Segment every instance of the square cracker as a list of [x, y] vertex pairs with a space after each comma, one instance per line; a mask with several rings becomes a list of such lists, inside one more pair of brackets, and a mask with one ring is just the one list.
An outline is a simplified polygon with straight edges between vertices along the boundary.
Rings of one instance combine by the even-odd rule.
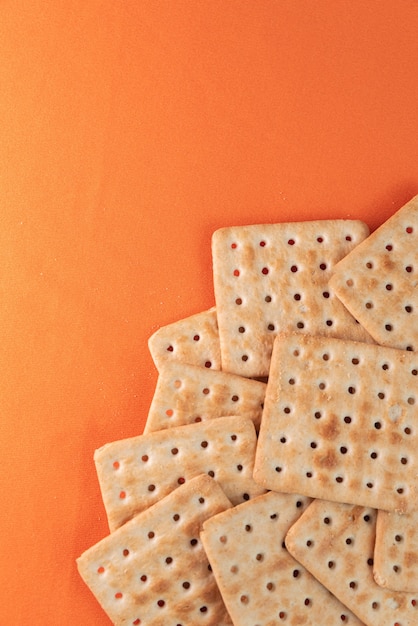
[[363, 341], [371, 341], [370, 337], [334, 295], [327, 284], [335, 264], [368, 236], [370, 230], [363, 222], [351, 220], [321, 220], [317, 221], [231, 227], [215, 230], [212, 239], [213, 274], [221, 353], [222, 369], [248, 377], [262, 377], [268, 375], [271, 352], [274, 338], [278, 332], [298, 330], [308, 333], [348, 338]]
[[271, 492], [214, 516], [204, 522], [201, 538], [224, 601], [235, 626], [253, 626], [257, 624], [317, 624], [323, 626], [334, 626], [342, 620], [349, 625], [360, 624], [359, 620], [334, 597], [288, 553], [283, 542], [290, 527], [300, 516], [311, 500], [301, 496]]
[[380, 587], [373, 578], [373, 562], [377, 510], [352, 505], [315, 500], [289, 530], [285, 541], [288, 551], [345, 605], [368, 626], [415, 626], [418, 622], [418, 595], [392, 591]]
[[377, 583], [382, 586], [393, 590], [413, 592], [418, 593], [418, 511], [401, 515], [394, 512], [389, 512], [380, 510], [377, 517], [376, 536], [374, 559], [374, 576]]
[[418, 350], [418, 294], [417, 290], [418, 254], [418, 196], [416, 196], [393, 215], [354, 250], [335, 266], [330, 286], [338, 297], [352, 314], [367, 330], [377, 343], [398, 348]]
[[203, 522], [209, 517], [231, 506], [218, 484], [207, 476], [199, 476], [190, 481], [86, 551], [77, 560], [79, 573], [114, 624], [130, 626], [165, 626], [169, 624], [192, 624], [198, 626], [215, 626], [232, 624], [223, 603], [199, 537]]
[[220, 346], [216, 310], [212, 308], [166, 325], [160, 328], [149, 338], [148, 343], [149, 350], [157, 370], [168, 361], [179, 361], [217, 370], [221, 368]]
[[316, 336], [291, 334], [278, 336], [275, 343], [256, 456], [254, 478], [264, 487], [277, 491], [302, 493], [311, 497], [403, 512], [418, 507], [418, 425], [416, 412], [418, 371], [418, 354], [377, 345]]
[[239, 415], [250, 418], [258, 429], [260, 422], [264, 400], [266, 385], [262, 382], [248, 379], [221, 371], [217, 371], [183, 363], [168, 362], [161, 366], [156, 387], [145, 426], [144, 433], [160, 430], [175, 426], [183, 425], [223, 416]]
[[172, 428], [106, 444], [95, 452], [94, 458], [110, 531], [114, 530], [138, 513], [144, 510], [181, 485], [197, 475], [204, 473], [213, 477], [217, 480], [232, 503], [236, 504], [266, 491], [255, 483], [252, 477], [256, 443], [256, 433], [254, 425], [250, 419], [233, 416]]

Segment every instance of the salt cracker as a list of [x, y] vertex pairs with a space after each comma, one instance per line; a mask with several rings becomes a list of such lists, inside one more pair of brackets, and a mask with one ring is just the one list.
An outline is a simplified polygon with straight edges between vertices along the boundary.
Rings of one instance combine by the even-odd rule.
[[315, 500], [290, 529], [285, 540], [287, 548], [291, 554], [344, 604], [368, 626], [415, 626], [418, 622], [418, 595], [384, 589], [377, 584], [373, 577], [373, 560], [376, 531], [376, 510], [352, 505]]
[[217, 370], [221, 369], [220, 345], [216, 311], [214, 307], [205, 311], [190, 316], [161, 327], [149, 338], [148, 343], [149, 350], [157, 370], [168, 361], [179, 361]]
[[374, 557], [374, 576], [377, 583], [392, 590], [413, 592], [418, 593], [418, 513], [414, 511], [408, 514], [401, 515], [394, 512], [379, 511], [377, 519], [375, 552]]
[[414, 198], [399, 210], [354, 250], [335, 266], [330, 286], [347, 308], [361, 323], [378, 344], [413, 350], [418, 350], [418, 273], [418, 195]]
[[252, 479], [256, 442], [256, 433], [254, 425], [250, 419], [233, 416], [172, 428], [106, 444], [95, 452], [94, 456], [99, 482], [110, 530], [114, 530], [138, 513], [144, 510], [196, 475], [206, 473], [217, 480], [232, 503], [236, 504], [265, 491]]
[[114, 624], [118, 625], [165, 626], [169, 624], [192, 624], [196, 626], [215, 626], [232, 624], [223, 603], [199, 537], [203, 522], [209, 517], [231, 507], [230, 503], [216, 482], [207, 476], [199, 476], [190, 481], [89, 549], [77, 559], [77, 563], [80, 574]]
[[265, 383], [222, 372], [182, 363], [167, 362], [161, 367], [156, 387], [149, 411], [144, 431], [146, 433], [167, 428], [206, 420], [223, 416], [239, 415], [250, 418], [258, 428], [260, 423], [266, 387]]
[[223, 370], [249, 377], [267, 377], [274, 337], [279, 332], [297, 330], [306, 333], [348, 338], [363, 341], [371, 341], [370, 337], [333, 294], [327, 284], [336, 263], [368, 236], [370, 230], [363, 222], [351, 220], [321, 220], [317, 221], [229, 227], [216, 230], [212, 238], [213, 276]]
[[257, 624], [317, 624], [323, 626], [333, 626], [343, 620], [345, 624], [358, 625], [362, 623], [321, 585], [313, 576], [297, 563], [284, 546], [284, 537], [291, 526], [300, 516], [311, 500], [297, 495], [270, 492], [264, 495], [220, 513], [204, 522], [201, 538], [223, 599], [235, 626], [253, 626]]
[[417, 411], [418, 354], [377, 345], [295, 333], [276, 337], [257, 450], [254, 477], [264, 487], [277, 491], [302, 493], [311, 497], [405, 512], [418, 507], [418, 436]]

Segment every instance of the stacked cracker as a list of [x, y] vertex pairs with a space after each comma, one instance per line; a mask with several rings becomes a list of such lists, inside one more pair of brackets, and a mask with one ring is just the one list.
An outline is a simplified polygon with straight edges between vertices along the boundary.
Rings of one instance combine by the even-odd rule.
[[415, 530], [418, 505], [418, 370], [416, 313], [418, 201], [415, 197], [371, 235], [364, 222], [348, 220], [327, 220], [226, 228], [214, 232], [212, 245], [216, 307], [160, 329], [150, 338], [149, 347], [159, 375], [143, 435], [107, 444], [95, 452], [95, 462], [111, 534], [78, 558], [79, 572], [114, 624], [191, 626], [200, 625], [268, 626], [281, 624], [356, 624], [402, 626], [418, 624], [418, 537]]

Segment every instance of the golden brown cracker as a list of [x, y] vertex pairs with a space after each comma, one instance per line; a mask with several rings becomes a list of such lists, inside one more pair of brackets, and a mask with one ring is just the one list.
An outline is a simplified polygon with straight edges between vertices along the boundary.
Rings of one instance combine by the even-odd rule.
[[260, 423], [266, 387], [265, 383], [248, 379], [228, 373], [177, 362], [168, 362], [161, 366], [157, 383], [148, 414], [144, 433], [202, 421], [217, 417], [236, 415], [250, 418], [258, 429]]
[[219, 336], [216, 309], [212, 308], [166, 325], [158, 329], [148, 340], [148, 346], [155, 365], [158, 370], [167, 361], [179, 361], [217, 370], [221, 368]]
[[418, 623], [418, 595], [384, 589], [375, 582], [373, 573], [377, 510], [353, 505], [315, 500], [289, 530], [285, 542], [290, 553], [362, 621], [367, 626], [413, 626]]
[[230, 500], [235, 504], [260, 494], [265, 490], [252, 479], [256, 442], [256, 433], [254, 425], [250, 419], [233, 416], [163, 430], [109, 443], [97, 450], [94, 456], [100, 486], [110, 530], [114, 530], [136, 514], [144, 510], [181, 485], [197, 475], [205, 473], [217, 480]]
[[418, 275], [418, 196], [415, 196], [334, 267], [330, 285], [332, 289], [345, 306], [379, 344], [403, 349], [414, 350], [418, 349], [418, 295], [417, 291]]
[[216, 626], [232, 624], [223, 603], [199, 537], [203, 522], [209, 517], [222, 511], [231, 506], [218, 484], [208, 476], [198, 476], [128, 522], [122, 527], [90, 548], [76, 560], [80, 574], [104, 610], [115, 625], [136, 626], [164, 626], [168, 624], [192, 624], [198, 626]]
[[418, 432], [416, 420], [418, 357], [415, 353], [376, 345], [325, 337], [291, 334], [280, 335], [276, 338], [257, 450], [254, 477], [265, 488], [280, 491], [301, 493], [311, 497], [405, 512], [418, 506]]
[[401, 515], [394, 512], [390, 512], [379, 510], [377, 519], [375, 551], [374, 556], [374, 576], [377, 583], [382, 586], [392, 590], [412, 592], [418, 593], [418, 516], [417, 511]]
[[303, 512], [311, 500], [299, 495], [270, 492], [218, 514], [205, 521], [201, 538], [222, 596], [235, 626], [253, 626], [257, 624], [320, 624], [324, 626], [336, 626], [343, 618], [345, 624], [358, 625], [362, 623], [334, 597], [303, 567], [290, 555], [284, 544], [286, 533]]
[[362, 341], [371, 341], [370, 337], [333, 294], [327, 284], [336, 263], [367, 237], [369, 230], [363, 222], [347, 220], [324, 220], [318, 221], [229, 227], [216, 230], [212, 239], [213, 273], [216, 307], [218, 319], [222, 369], [247, 377], [268, 376], [270, 360], [274, 337], [280, 332], [297, 330], [306, 333], [349, 338]]

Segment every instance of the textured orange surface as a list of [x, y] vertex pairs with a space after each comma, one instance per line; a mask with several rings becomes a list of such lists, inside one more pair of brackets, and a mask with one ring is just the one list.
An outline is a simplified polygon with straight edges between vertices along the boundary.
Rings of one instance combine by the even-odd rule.
[[28, 0], [0, 2], [0, 421], [1, 468], [0, 550], [0, 624], [103, 626], [110, 623], [76, 573], [74, 558], [108, 532], [92, 459], [94, 449], [108, 441], [141, 433], [157, 378], [147, 348], [147, 338], [159, 326], [213, 306], [210, 242], [213, 229], [225, 225], [329, 217], [364, 218], [373, 229], [418, 191], [418, 3], [414, 0], [257, 0]]

